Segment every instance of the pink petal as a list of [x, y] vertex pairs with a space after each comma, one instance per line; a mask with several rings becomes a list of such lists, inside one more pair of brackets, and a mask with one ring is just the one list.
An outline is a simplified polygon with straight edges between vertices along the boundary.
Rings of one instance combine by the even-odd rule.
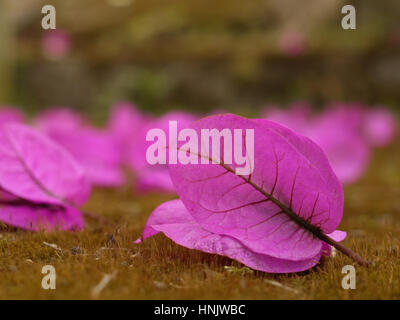
[[[201, 165], [191, 164], [170, 165], [171, 178], [179, 196], [193, 217], [204, 229], [213, 233], [230, 236], [238, 240], [252, 251], [280, 259], [299, 261], [312, 259], [321, 252], [321, 241], [295, 223], [275, 202], [268, 200], [266, 194], [270, 194], [287, 208], [291, 207], [293, 211], [303, 219], [309, 221], [326, 233], [333, 232], [341, 221], [343, 210], [343, 190], [321, 149], [309, 139], [303, 137], [286, 128], [266, 120], [252, 120], [229, 114], [209, 117], [192, 123], [191, 128], [195, 129], [200, 138], [200, 129], [254, 129], [254, 170], [251, 175], [251, 184], [245, 181], [243, 177], [237, 175], [218, 164]], [[227, 166], [233, 171], [237, 168], [237, 164]]]
[[175, 189], [170, 178], [169, 171], [164, 169], [160, 170], [154, 169], [147, 169], [139, 172], [136, 178], [137, 180], [136, 189], [140, 192], [148, 192], [157, 191], [162, 192], [175, 193]]
[[[346, 232], [338, 230], [335, 231], [329, 234], [326, 235], [337, 242], [341, 242], [342, 241], [346, 238], [347, 234]], [[324, 242], [323, 244], [322, 251], [324, 255], [329, 256], [331, 255], [332, 247], [328, 244]]]
[[121, 153], [116, 142], [110, 133], [103, 130], [93, 128], [86, 126], [79, 126], [74, 128], [60, 127], [62, 128], [52, 127], [48, 127], [44, 131], [48, 136], [68, 150], [83, 167], [90, 181], [94, 185], [108, 187], [116, 187], [122, 185], [125, 181], [123, 174], [120, 167], [121, 163]]
[[36, 202], [55, 204], [63, 204], [67, 201], [79, 205], [84, 203], [88, 197], [91, 190], [83, 169], [66, 150], [42, 134], [27, 126], [13, 123], [5, 125], [0, 131], [0, 186], [7, 191], [21, 198]]
[[346, 121], [344, 112], [337, 115], [337, 119], [330, 113], [322, 115], [317, 125], [311, 131], [308, 136], [320, 146], [326, 153], [334, 171], [342, 183], [347, 184], [353, 183], [360, 179], [366, 170], [370, 162], [370, 150], [362, 137], [357, 125], [350, 119], [358, 119], [358, 115], [355, 113]]
[[238, 261], [254, 269], [266, 272], [279, 273], [297, 272], [306, 270], [316, 265], [322, 256], [320, 251], [312, 258], [301, 261], [292, 261], [279, 259], [266, 255], [254, 253], [239, 241], [231, 237], [222, 235], [214, 234], [202, 228], [193, 218], [180, 200], [174, 200], [164, 203], [156, 208], [150, 217], [147, 222], [141, 239], [137, 239], [136, 243], [140, 243], [143, 240], [160, 232], [164, 233], [166, 236], [178, 244], [190, 249], [194, 249], [209, 253], [225, 256]]
[[58, 29], [54, 30], [47, 31], [43, 33], [42, 44], [42, 48], [45, 54], [49, 57], [54, 59], [58, 59], [62, 58], [68, 54], [71, 49], [72, 42], [70, 36], [67, 32], [63, 30]]
[[280, 37], [279, 42], [279, 46], [281, 50], [285, 55], [293, 57], [296, 56], [300, 55], [305, 49], [305, 38], [303, 34], [296, 31], [290, 31], [286, 32]]
[[34, 231], [38, 231], [43, 229], [49, 231], [57, 229], [66, 230], [81, 230], [84, 226], [84, 221], [81, 214], [78, 210], [68, 207], [59, 207], [49, 208], [34, 206], [13, 206], [1, 205], [0, 210], [0, 220], [12, 226]]
[[[158, 164], [154, 165], [149, 164], [146, 158], [146, 152], [148, 148], [154, 142], [150, 141], [146, 141], [146, 135], [149, 130], [154, 129], [161, 129], [166, 133], [167, 141], [169, 136], [169, 121], [177, 121], [178, 127], [178, 132], [186, 127], [196, 119], [192, 114], [181, 112], [172, 112], [152, 121], [148, 122], [146, 126], [142, 127], [135, 138], [132, 140], [130, 158], [130, 165], [134, 172], [136, 172], [139, 178], [138, 180], [139, 184], [138, 188], [144, 190], [150, 191], [153, 189], [156, 191], [165, 191], [170, 192], [174, 190], [171, 187], [167, 165]], [[160, 182], [155, 181], [156, 176], [160, 178]], [[154, 171], [153, 175], [149, 172]], [[144, 176], [144, 172], [148, 177]]]
[[1, 126], [7, 123], [11, 123], [13, 122], [20, 123], [24, 122], [24, 116], [23, 112], [15, 108], [6, 106], [0, 106], [0, 126]]
[[275, 106], [269, 107], [263, 112], [262, 117], [266, 119], [271, 121], [276, 122], [289, 128], [295, 131], [295, 132], [307, 135], [308, 130], [310, 129], [312, 117], [311, 118], [312, 110], [309, 104], [303, 102], [299, 102], [293, 104], [286, 109], [284, 109]]
[[383, 147], [388, 145], [395, 139], [397, 128], [397, 122], [395, 116], [388, 110], [382, 107], [378, 108], [375, 108], [366, 112], [365, 119], [364, 131], [365, 137], [367, 141], [371, 146], [378, 147]]
[[124, 163], [129, 163], [129, 152], [131, 145], [132, 140], [136, 140], [141, 128], [145, 126], [151, 120], [147, 117], [141, 113], [139, 111], [136, 106], [128, 102], [121, 101], [116, 103], [112, 107], [112, 109], [109, 121], [107, 126], [108, 130], [112, 136], [115, 140], [119, 148], [122, 155], [122, 159]]
[[119, 164], [110, 164], [94, 161], [85, 161], [80, 162], [84, 167], [86, 171], [87, 176], [90, 181], [92, 185], [102, 187], [109, 187], [109, 188], [122, 186], [126, 180], [120, 167]]
[[78, 113], [67, 108], [61, 107], [54, 107], [41, 113], [35, 118], [34, 123], [41, 131], [48, 132], [64, 130], [77, 130], [82, 127], [86, 123], [82, 116]]

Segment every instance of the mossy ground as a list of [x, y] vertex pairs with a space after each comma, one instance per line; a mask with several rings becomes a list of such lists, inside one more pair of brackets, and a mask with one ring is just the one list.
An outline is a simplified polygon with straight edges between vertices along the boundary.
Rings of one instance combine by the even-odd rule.
[[[368, 268], [356, 266], [356, 290], [344, 290], [341, 286], [343, 265], [354, 263], [339, 252], [335, 257], [323, 259], [319, 265], [309, 271], [296, 274], [276, 275], [254, 272], [244, 268], [241, 264], [226, 258], [186, 249], [176, 245], [162, 235], [146, 240], [141, 246], [132, 243], [140, 234], [149, 213], [160, 203], [175, 197], [156, 194], [142, 195], [133, 194], [131, 187], [118, 190], [95, 190], [86, 210], [111, 218], [114, 224], [88, 220], [86, 229], [82, 232], [33, 233], [20, 230], [3, 229], [0, 233], [0, 299], [89, 299], [93, 298], [108, 299], [400, 299], [400, 157], [399, 144], [376, 154], [366, 176], [358, 184], [345, 188], [345, 213], [340, 229], [348, 231], [348, 236], [344, 243], [365, 258], [374, 263]], [[42, 277], [41, 270], [47, 263], [55, 266], [57, 274], [56, 290], [44, 290], [41, 286]], [[115, 278], [96, 296], [92, 296], [92, 290], [101, 280], [105, 274], [115, 273]], [[57, 244], [62, 250], [57, 250], [43, 244], [44, 242]], [[271, 284], [268, 280], [279, 282], [284, 288]], [[233, 271], [224, 266], [234, 266]]]

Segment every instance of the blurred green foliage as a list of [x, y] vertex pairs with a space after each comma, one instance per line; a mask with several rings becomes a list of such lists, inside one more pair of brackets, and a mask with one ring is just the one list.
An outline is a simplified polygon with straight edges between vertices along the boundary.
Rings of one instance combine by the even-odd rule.
[[[13, 96], [0, 91], [0, 101], [19, 105], [34, 111], [51, 105], [65, 105], [81, 109], [99, 119], [104, 118], [111, 103], [120, 99], [132, 99], [143, 109], [161, 112], [174, 108], [208, 111], [217, 108], [242, 113], [251, 113], [270, 103], [286, 104], [294, 100], [308, 100], [319, 105], [335, 100], [360, 101], [373, 104], [380, 103], [397, 106], [400, 99], [400, 23], [399, 18], [400, 4], [399, 0], [386, 0], [382, 2], [371, 0], [349, 1], [357, 8], [357, 30], [342, 30], [341, 25], [341, 6], [350, 3], [339, 0], [251, 0], [82, 0], [54, 1], [28, 0], [20, 1], [0, 0], [5, 9], [1, 13], [8, 16], [8, 38], [17, 42], [18, 54], [12, 55], [14, 65], [6, 58], [10, 46], [4, 42], [7, 37], [1, 36], [0, 68], [11, 65], [13, 70], [1, 76], [0, 84], [13, 85]], [[56, 61], [49, 60], [42, 54], [41, 39], [45, 31], [41, 29], [41, 5], [52, 3], [57, 8], [57, 28], [67, 31], [72, 36], [73, 46], [68, 56]], [[285, 55], [278, 43], [286, 31], [304, 34], [304, 51], [298, 56]]]

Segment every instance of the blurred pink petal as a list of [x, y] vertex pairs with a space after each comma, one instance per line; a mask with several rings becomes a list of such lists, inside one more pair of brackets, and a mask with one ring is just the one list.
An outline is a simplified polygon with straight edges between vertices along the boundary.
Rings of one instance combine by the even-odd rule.
[[54, 130], [77, 130], [83, 126], [85, 122], [82, 116], [78, 113], [70, 109], [62, 107], [54, 107], [39, 114], [34, 120], [36, 126], [43, 131], [48, 132]]
[[316, 116], [311, 116], [311, 108], [305, 104], [298, 103], [286, 109], [282, 109], [275, 107], [271, 107], [265, 110], [263, 114], [267, 119], [275, 121], [309, 137], [319, 144], [326, 153], [335, 172], [341, 181], [346, 184], [354, 183], [361, 178], [369, 165], [371, 152], [370, 147], [375, 146], [384, 146], [390, 143], [395, 138], [397, 125], [395, 117], [387, 110], [383, 108], [377, 108], [370, 110], [365, 106], [359, 103], [334, 103], [330, 105], [320, 114]]
[[68, 152], [45, 136], [30, 127], [20, 124], [5, 124], [0, 130], [0, 220], [13, 226], [35, 231], [42, 229], [49, 230], [57, 229], [68, 230], [78, 230], [83, 228], [84, 224], [81, 213], [69, 205], [79, 205], [84, 203], [89, 196], [90, 188], [83, 170]]
[[121, 161], [121, 154], [115, 141], [110, 134], [102, 130], [86, 127], [82, 127], [75, 130], [61, 130], [53, 129], [45, 132], [47, 135], [67, 149], [84, 168], [89, 179], [93, 185], [108, 187], [114, 187], [122, 185], [125, 181], [123, 174], [120, 167]]
[[39, 132], [25, 125], [13, 123], [4, 125], [0, 131], [0, 186], [8, 192], [21, 198], [34, 202], [63, 205], [68, 202], [80, 205], [87, 201], [90, 191], [90, 187], [83, 169], [66, 150]]
[[397, 128], [397, 121], [394, 115], [388, 110], [382, 107], [375, 108], [366, 111], [364, 127], [364, 131], [365, 137], [367, 141], [371, 146], [376, 147], [383, 147], [388, 145], [395, 139]]
[[136, 138], [140, 130], [150, 119], [139, 112], [135, 105], [128, 102], [121, 101], [114, 104], [112, 107], [110, 118], [107, 127], [111, 134], [114, 138], [120, 149], [122, 156], [123, 163], [129, 162], [129, 152], [132, 140]]
[[45, 55], [53, 59], [60, 59], [66, 56], [70, 51], [72, 46], [72, 42], [71, 37], [67, 32], [63, 30], [58, 29], [56, 30], [43, 31], [42, 44], [42, 49]]
[[89, 179], [94, 186], [113, 188], [111, 187], [118, 187], [124, 184], [126, 180], [120, 167], [119, 164], [108, 164], [100, 162], [92, 161], [88, 160], [88, 162], [83, 161], [81, 164], [85, 166]]
[[126, 181], [120, 168], [122, 155], [117, 142], [114, 138], [111, 132], [91, 127], [80, 114], [69, 109], [65, 108], [55, 108], [47, 111], [41, 114], [35, 119], [35, 123], [38, 128], [47, 135], [67, 149], [84, 168], [87, 175], [90, 181], [93, 185], [107, 187], [115, 187], [121, 185]]
[[175, 193], [175, 189], [173, 186], [168, 170], [162, 169], [160, 170], [152, 168], [150, 169], [146, 169], [139, 172], [136, 177], [137, 182], [135, 187], [137, 191], [142, 192], [155, 192], [159, 191], [160, 192]]
[[366, 107], [366, 106], [359, 103], [333, 103], [327, 107], [319, 117], [319, 121], [332, 122], [336, 127], [336, 131], [343, 130], [361, 135], [361, 132], [363, 125]]
[[295, 31], [288, 31], [290, 32], [286, 32], [280, 37], [279, 42], [279, 47], [282, 52], [286, 55], [292, 57], [297, 56], [304, 52], [305, 48], [306, 48], [305, 39], [304, 35], [302, 33]]
[[328, 113], [322, 115], [318, 123], [309, 134], [309, 137], [319, 145], [324, 150], [335, 173], [343, 184], [350, 184], [355, 182], [361, 178], [366, 170], [370, 162], [370, 151], [367, 144], [364, 141], [359, 132], [355, 131], [354, 123], [349, 123], [342, 119], [343, 115], [338, 114], [336, 119], [332, 114]]
[[291, 105], [286, 109], [281, 108], [276, 106], [270, 106], [265, 109], [262, 113], [262, 117], [268, 120], [276, 122], [289, 128], [295, 131], [295, 132], [307, 135], [311, 125], [312, 117], [312, 110], [311, 106], [307, 103], [303, 102], [298, 102]]
[[[131, 143], [130, 154], [130, 164], [133, 171], [137, 173], [139, 186], [138, 189], [150, 191], [153, 187], [155, 191], [164, 190], [168, 192], [174, 191], [170, 186], [170, 180], [167, 165], [163, 165], [159, 164], [155, 165], [150, 165], [146, 158], [146, 151], [149, 146], [155, 142], [151, 141], [146, 141], [146, 135], [149, 130], [157, 128], [162, 130], [165, 132], [168, 142], [169, 125], [169, 121], [177, 121], [178, 132], [188, 126], [192, 122], [196, 120], [195, 116], [191, 114], [182, 112], [171, 112], [161, 117], [150, 122], [140, 129], [140, 130]], [[148, 177], [140, 173], [145, 171]], [[154, 176], [149, 172], [155, 171]], [[159, 181], [154, 180], [158, 176]]]
[[24, 116], [23, 112], [15, 108], [7, 106], [0, 106], [0, 126], [1, 126], [7, 123], [11, 123], [13, 122], [20, 123], [24, 122], [24, 120], [25, 116]]
[[0, 208], [0, 220], [12, 226], [33, 231], [39, 231], [43, 229], [49, 231], [56, 229], [67, 230], [81, 230], [84, 226], [84, 221], [80, 212], [73, 208], [65, 206], [57, 206], [49, 207], [34, 205], [35, 204], [18, 206], [2, 204]]

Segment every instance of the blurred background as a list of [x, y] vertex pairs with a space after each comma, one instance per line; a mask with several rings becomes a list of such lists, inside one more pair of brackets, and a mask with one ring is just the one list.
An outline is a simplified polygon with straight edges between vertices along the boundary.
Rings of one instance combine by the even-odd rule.
[[[87, 233], [54, 234], [1, 232], [2, 224], [34, 230], [36, 215], [28, 215], [26, 221], [9, 214], [0, 215], [0, 297], [85, 298], [102, 276], [119, 274], [101, 297], [210, 299], [277, 298], [321, 299], [332, 298], [400, 298], [400, 148], [398, 115], [400, 102], [400, 0], [37, 0], [0, 0], [0, 135], [6, 122], [26, 123], [40, 130], [68, 150], [82, 166], [94, 189], [84, 211], [95, 214], [87, 219]], [[340, 229], [348, 232], [347, 245], [375, 264], [370, 268], [357, 271], [357, 290], [341, 290], [341, 267], [350, 261], [339, 255], [307, 274], [271, 278], [299, 291], [299, 295], [266, 285], [261, 274], [242, 276], [224, 269], [229, 262], [173, 246], [171, 242], [147, 242], [139, 249], [131, 243], [141, 234], [148, 216], [163, 201], [177, 197], [166, 165], [150, 165], [146, 160], [146, 133], [153, 128], [167, 128], [168, 120], [178, 120], [183, 127], [201, 116], [225, 111], [251, 117], [262, 117], [279, 122], [314, 140], [326, 153], [334, 171], [345, 187], [345, 214]], [[42, 265], [54, 262], [63, 279], [51, 295], [39, 286]], [[42, 30], [42, 6], [50, 4], [56, 8], [57, 30]], [[356, 8], [356, 30], [343, 30], [341, 8], [349, 3]], [[57, 222], [52, 211], [48, 224]], [[102, 216], [118, 223], [103, 223]], [[7, 195], [1, 186], [0, 197]], [[63, 249], [48, 248], [46, 243]], [[76, 230], [72, 221], [67, 227]]]
[[[294, 101], [307, 101], [318, 107], [333, 101], [357, 101], [372, 105], [383, 104], [393, 109], [398, 106], [400, 98], [400, 2], [396, 0], [374, 1], [309, 0], [305, 1], [287, 0], [90, 0], [0, 0], [0, 104], [18, 106], [31, 115], [50, 106], [67, 106], [82, 111], [96, 121], [105, 121], [111, 104], [118, 100], [134, 101], [140, 109], [161, 113], [174, 109], [208, 112], [212, 110], [224, 110], [252, 116], [268, 104], [286, 105]], [[53, 4], [57, 11], [57, 31], [46, 31], [41, 28], [41, 7], [46, 4]], [[346, 4], [353, 4], [357, 11], [357, 30], [343, 30], [341, 26], [341, 7]]]

